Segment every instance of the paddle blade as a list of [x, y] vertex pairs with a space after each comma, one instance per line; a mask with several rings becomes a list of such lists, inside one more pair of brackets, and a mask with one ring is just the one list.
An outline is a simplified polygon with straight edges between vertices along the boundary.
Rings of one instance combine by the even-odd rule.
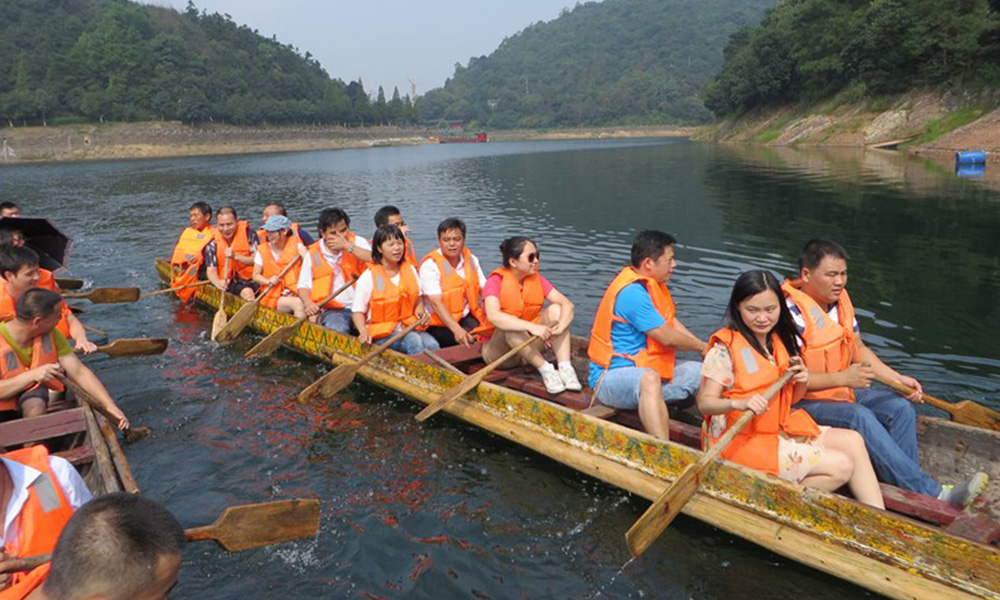
[[252, 358], [266, 356], [270, 355], [281, 346], [296, 333], [299, 323], [283, 326], [273, 332], [248, 351], [245, 355], [246, 358]]
[[228, 315], [221, 307], [216, 313], [214, 317], [213, 322], [210, 339], [213, 341], [217, 341], [219, 334], [227, 324], [228, 320]]
[[969, 400], [965, 400], [954, 404], [954, 410], [951, 411], [954, 422], [972, 426], [1000, 431], [1000, 413], [975, 402]]
[[221, 329], [216, 337], [216, 341], [220, 343], [226, 343], [231, 341], [237, 337], [249, 323], [253, 318], [256, 312], [258, 304], [254, 301], [243, 305], [231, 319]]
[[416, 415], [415, 419], [421, 423], [461, 396], [478, 386], [480, 379], [474, 379], [470, 377], [461, 384], [455, 387], [443, 394], [437, 399], [427, 406]]
[[687, 467], [666, 493], [662, 494], [633, 525], [627, 532], [625, 537], [632, 556], [638, 557], [646, 551], [680, 512], [695, 493], [699, 486], [699, 480], [703, 470], [697, 468], [698, 462]]
[[135, 356], [158, 355], [163, 353], [167, 348], [170, 341], [166, 338], [134, 338], [132, 339], [118, 339], [107, 345], [98, 347], [98, 351], [114, 356], [121, 357]]
[[87, 299], [94, 303], [126, 303], [135, 302], [139, 300], [141, 293], [140, 288], [98, 288], [85, 293], [73, 294], [66, 294], [66, 298], [78, 298]]
[[325, 375], [303, 390], [298, 396], [298, 402], [304, 404], [310, 403], [318, 397], [325, 400], [331, 398], [354, 380], [355, 376], [361, 365], [358, 361], [341, 365]]
[[295, 499], [227, 508], [217, 521], [212, 525], [186, 530], [185, 534], [188, 541], [195, 541], [212, 539], [227, 551], [237, 551], [314, 536], [319, 527], [319, 502], [314, 499]]

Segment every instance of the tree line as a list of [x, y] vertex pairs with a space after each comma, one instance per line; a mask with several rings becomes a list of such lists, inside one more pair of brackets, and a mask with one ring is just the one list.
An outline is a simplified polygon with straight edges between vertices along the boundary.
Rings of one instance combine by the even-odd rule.
[[758, 107], [801, 101], [817, 101], [843, 94], [846, 99], [893, 94], [917, 88], [953, 87], [967, 89], [996, 87], [1000, 82], [1000, 0], [784, 0], [764, 17], [759, 26], [741, 29], [732, 36], [724, 51], [725, 63], [715, 80], [705, 89], [704, 104], [718, 116], [739, 113]]
[[360, 80], [347, 83], [330, 76], [309, 53], [260, 35], [257, 31], [234, 23], [229, 15], [209, 14], [189, 2], [184, 12], [122, 0], [5, 0], [0, 3], [0, 115], [9, 126], [55, 122], [177, 120], [191, 123], [214, 121], [242, 125], [297, 123], [340, 124], [349, 126], [415, 123], [419, 117], [415, 103], [395, 89], [388, 100], [381, 86], [372, 100]]

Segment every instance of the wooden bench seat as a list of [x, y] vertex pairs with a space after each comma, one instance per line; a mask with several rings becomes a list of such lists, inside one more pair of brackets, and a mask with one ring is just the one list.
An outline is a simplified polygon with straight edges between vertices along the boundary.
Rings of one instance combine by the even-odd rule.
[[42, 441], [68, 434], [86, 431], [86, 420], [82, 408], [73, 408], [35, 417], [18, 419], [0, 424], [0, 438], [5, 446], [15, 446], [27, 443]]

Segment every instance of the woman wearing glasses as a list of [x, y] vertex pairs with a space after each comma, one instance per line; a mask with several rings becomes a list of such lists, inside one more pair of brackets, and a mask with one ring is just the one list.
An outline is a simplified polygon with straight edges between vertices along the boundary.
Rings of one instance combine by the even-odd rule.
[[[535, 243], [527, 237], [517, 236], [506, 239], [500, 246], [503, 267], [492, 272], [483, 289], [484, 307], [487, 319], [496, 329], [482, 347], [483, 360], [489, 365], [533, 334], [541, 340], [526, 347], [499, 367], [503, 369], [529, 364], [538, 370], [549, 394], [557, 394], [567, 390], [578, 391], [582, 388], [570, 361], [570, 335], [569, 328], [574, 316], [574, 304], [538, 273], [539, 252]], [[545, 346], [552, 347], [558, 363], [557, 367], [546, 361], [540, 352]], [[551, 304], [543, 309], [546, 299]]]

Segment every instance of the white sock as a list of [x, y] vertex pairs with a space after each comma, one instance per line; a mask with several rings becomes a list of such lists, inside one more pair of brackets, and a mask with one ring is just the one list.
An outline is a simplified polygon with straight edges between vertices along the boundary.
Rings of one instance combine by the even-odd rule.
[[558, 364], [558, 368], [561, 370], [566, 369], [573, 370], [573, 367], [571, 361], [559, 361]]
[[542, 366], [537, 369], [540, 373], [550, 372], [555, 370], [555, 367], [550, 363], [546, 362], [544, 362]]

